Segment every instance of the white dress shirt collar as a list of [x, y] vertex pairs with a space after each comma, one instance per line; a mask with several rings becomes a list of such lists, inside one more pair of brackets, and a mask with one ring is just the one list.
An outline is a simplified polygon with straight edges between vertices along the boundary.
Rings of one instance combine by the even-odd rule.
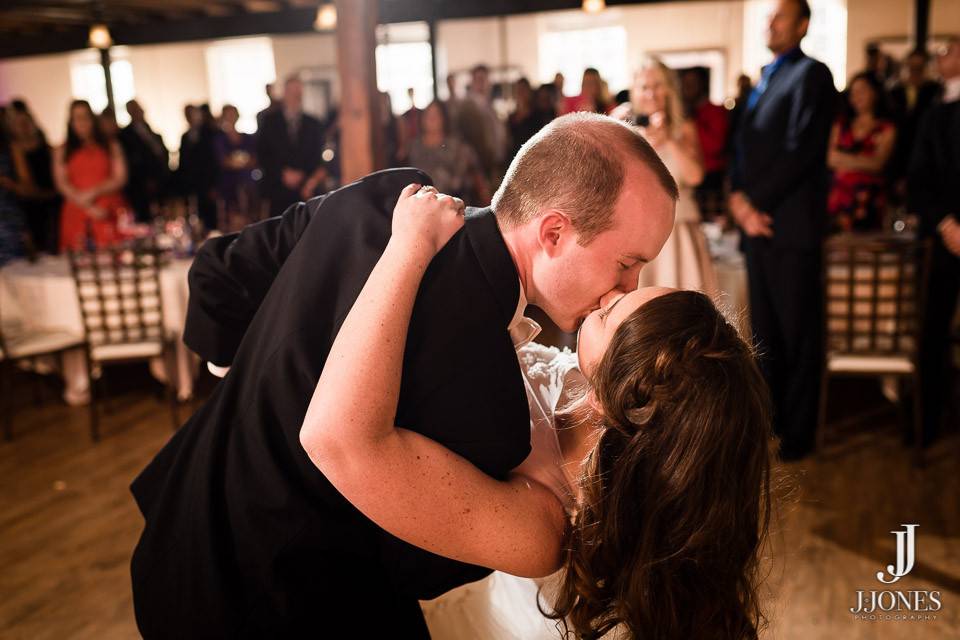
[[517, 308], [513, 317], [508, 325], [508, 329], [515, 348], [518, 349], [532, 341], [541, 331], [540, 325], [531, 319], [524, 316], [523, 313], [527, 306], [528, 302], [521, 282], [520, 290]]

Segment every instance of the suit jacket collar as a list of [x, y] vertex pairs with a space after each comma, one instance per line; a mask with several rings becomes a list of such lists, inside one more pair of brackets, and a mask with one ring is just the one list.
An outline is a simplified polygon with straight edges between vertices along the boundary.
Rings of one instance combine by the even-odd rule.
[[481, 209], [470, 207], [467, 209], [464, 229], [482, 270], [496, 297], [502, 318], [501, 325], [506, 328], [514, 315], [520, 294], [520, 285], [518, 273], [498, 226], [493, 210], [489, 207]]
[[760, 96], [753, 108], [747, 110], [747, 116], [752, 119], [761, 106], [772, 93], [772, 91], [782, 80], [785, 74], [785, 70], [798, 60], [806, 56], [799, 46], [780, 55], [769, 65], [765, 65], [764, 70], [771, 65], [777, 65], [777, 71], [769, 78], [766, 89]]

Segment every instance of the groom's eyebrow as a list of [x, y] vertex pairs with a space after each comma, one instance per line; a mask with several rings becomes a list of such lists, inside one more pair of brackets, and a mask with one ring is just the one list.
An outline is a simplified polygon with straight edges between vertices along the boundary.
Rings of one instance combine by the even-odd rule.
[[651, 262], [648, 258], [641, 256], [633, 254], [625, 254], [624, 256], [625, 258], [634, 260], [639, 263], [639, 262], [646, 263]]

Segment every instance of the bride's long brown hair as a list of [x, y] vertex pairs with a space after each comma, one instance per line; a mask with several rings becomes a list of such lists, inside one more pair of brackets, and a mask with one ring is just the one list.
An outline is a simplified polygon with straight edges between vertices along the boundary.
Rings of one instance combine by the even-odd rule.
[[616, 628], [619, 636], [641, 639], [754, 639], [765, 622], [757, 594], [759, 555], [770, 522], [770, 478], [773, 447], [770, 400], [752, 351], [706, 295], [682, 290], [649, 300], [622, 323], [589, 381], [598, 411], [583, 402], [567, 418], [601, 423], [603, 429], [581, 479], [582, 494], [564, 558], [562, 577], [552, 611], [545, 612], [569, 635], [592, 640]]

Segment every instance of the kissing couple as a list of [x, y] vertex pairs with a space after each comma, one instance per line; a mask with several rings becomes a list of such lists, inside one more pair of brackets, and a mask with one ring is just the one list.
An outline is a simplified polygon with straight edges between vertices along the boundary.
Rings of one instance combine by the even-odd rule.
[[[412, 169], [386, 170], [287, 210], [284, 215], [204, 243], [190, 272], [191, 293], [184, 341], [207, 361], [230, 369], [211, 396], [137, 477], [131, 488], [146, 523], [131, 564], [137, 626], [145, 638], [430, 638], [420, 603], [497, 571], [509, 593], [533, 593], [508, 609], [475, 601], [439, 613], [462, 637], [495, 638], [534, 615], [553, 622], [544, 637], [755, 638], [763, 619], [757, 597], [759, 552], [767, 530], [772, 442], [768, 394], [750, 348], [708, 298], [698, 292], [636, 288], [640, 269], [657, 255], [672, 230], [678, 186], [637, 128], [605, 116], [577, 112], [552, 121], [519, 150], [489, 208], [474, 209], [431, 188], [429, 176]], [[536, 324], [522, 316], [528, 302], [541, 308], [563, 331], [579, 330], [576, 354], [535, 344]], [[542, 593], [518, 590], [516, 581], [543, 585]]]

